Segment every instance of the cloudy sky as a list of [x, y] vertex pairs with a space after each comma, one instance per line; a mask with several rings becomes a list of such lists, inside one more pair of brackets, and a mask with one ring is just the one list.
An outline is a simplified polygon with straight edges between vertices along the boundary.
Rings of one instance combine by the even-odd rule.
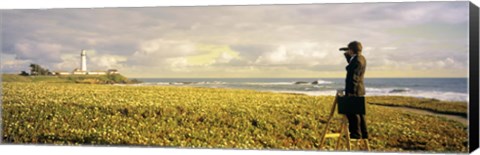
[[285, 5], [188, 7], [109, 8], [81, 9], [7, 10], [1, 11], [1, 53], [1, 67], [3, 73], [18, 73], [23, 70], [28, 70], [29, 63], [36, 63], [55, 71], [71, 71], [80, 66], [80, 50], [87, 50], [89, 70], [103, 70], [115, 68], [128, 77], [305, 77], [344, 77], [346, 62], [338, 48], [345, 46], [351, 41], [356, 40], [362, 42], [367, 63], [366, 77], [468, 77], [468, 2], [418, 2], [416, 3], [380, 3]]

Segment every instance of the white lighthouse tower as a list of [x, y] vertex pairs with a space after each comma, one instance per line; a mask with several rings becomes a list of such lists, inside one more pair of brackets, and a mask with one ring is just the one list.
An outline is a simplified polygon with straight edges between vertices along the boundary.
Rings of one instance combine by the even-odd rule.
[[83, 50], [81, 52], [81, 66], [80, 71], [87, 72], [87, 68], [86, 57], [86, 52], [87, 51]]

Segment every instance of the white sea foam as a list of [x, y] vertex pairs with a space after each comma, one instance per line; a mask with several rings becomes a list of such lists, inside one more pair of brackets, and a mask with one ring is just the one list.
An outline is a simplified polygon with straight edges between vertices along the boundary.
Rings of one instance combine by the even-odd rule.
[[168, 85], [170, 83], [166, 82], [157, 82], [156, 85]]
[[[301, 85], [312, 85], [316, 86], [321, 85], [331, 84], [334, 82], [322, 80], [317, 80], [312, 82], [308, 81], [301, 81], [283, 82], [248, 82], [243, 84], [252, 85], [296, 85], [294, 84]], [[312, 84], [315, 83], [317, 84]]]
[[332, 81], [320, 80], [320, 79], [313, 82], [315, 82], [319, 85], [326, 84], [332, 84], [333, 82]]
[[432, 98], [445, 101], [467, 101], [468, 103], [468, 93], [449, 92], [433, 91], [421, 91], [413, 90], [411, 91], [406, 92], [386, 93], [388, 94], [382, 93], [369, 93], [368, 96], [384, 95], [389, 96], [406, 96], [424, 98]]
[[249, 83], [245, 83], [243, 84], [252, 85], [292, 85], [295, 83], [293, 82], [247, 82]]
[[408, 88], [373, 88], [367, 87], [366, 90], [367, 93], [381, 94], [396, 93], [404, 93], [412, 91]]

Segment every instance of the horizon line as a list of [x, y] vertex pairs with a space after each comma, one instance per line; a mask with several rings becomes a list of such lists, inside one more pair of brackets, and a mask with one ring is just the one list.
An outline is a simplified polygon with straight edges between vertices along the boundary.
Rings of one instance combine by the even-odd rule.
[[[125, 76], [128, 78], [141, 78], [146, 79], [150, 78], [165, 79], [214, 79], [212, 78], [221, 79], [246, 79], [251, 78], [251, 79], [255, 78], [260, 79], [276, 79], [295, 78], [327, 78], [325, 79], [332, 78], [346, 78], [344, 77], [131, 77]], [[468, 77], [365, 77], [366, 79], [369, 78], [470, 78]]]
[[[276, 79], [295, 78], [346, 78], [342, 76], [343, 77], [141, 77], [127, 76], [120, 73], [120, 75], [122, 75], [128, 78], [133, 78], [131, 79], [139, 78], [146, 79], [150, 78], [165, 79], [214, 79], [212, 78], [221, 79], [245, 79], [249, 78], [266, 79]], [[439, 77], [441, 76], [437, 77], [404, 77], [401, 76], [397, 77], [363, 77], [366, 78], [470, 78], [467, 76], [463, 76]], [[1, 73], [2, 75], [6, 74], [15, 75], [19, 75], [16, 73]], [[44, 75], [46, 76], [50, 76], [51, 75]], [[53, 75], [51, 76], [56, 76], [57, 75]]]

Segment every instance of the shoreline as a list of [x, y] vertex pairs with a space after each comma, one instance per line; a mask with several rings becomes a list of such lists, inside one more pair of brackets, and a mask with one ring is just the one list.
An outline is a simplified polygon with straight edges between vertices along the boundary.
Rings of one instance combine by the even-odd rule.
[[[419, 99], [431, 99], [446, 102], [461, 102], [468, 103], [468, 101], [464, 100], [466, 101], [446, 100], [442, 100], [437, 98], [421, 97], [417, 96], [403, 95], [393, 94], [395, 95], [385, 95], [375, 94], [373, 95], [367, 95], [364, 97], [407, 97]], [[334, 97], [336, 95], [319, 94], [317, 95], [309, 93], [305, 93], [292, 91], [273, 91], [275, 90], [270, 91], [266, 90], [267, 91], [260, 91], [263, 92], [271, 92], [276, 93], [293, 94], [303, 95], [312, 96], [332, 96]], [[335, 91], [334, 90], [330, 90], [333, 92]], [[336, 93], [332, 93], [334, 94]]]
[[[334, 95], [336, 91], [336, 90], [313, 91], [302, 91], [280, 90], [266, 90], [250, 89], [246, 88], [224, 87], [218, 87], [200, 86], [193, 84], [151, 84], [140, 83], [136, 84], [115, 84], [113, 85], [120, 86], [158, 86], [163, 87], [161, 86], [172, 87], [183, 87], [202, 88], [223, 89], [245, 90], [251, 90], [261, 92], [269, 92], [273, 93], [290, 94], [294, 94], [312, 96], [336, 96]], [[392, 97], [410, 97], [420, 99], [432, 99], [441, 101], [446, 102], [461, 102], [468, 103], [468, 98], [464, 100], [448, 100], [439, 98], [431, 97], [425, 97], [412, 94], [401, 94], [397, 93], [389, 94], [382, 94], [374, 93], [370, 96], [367, 91], [367, 93], [366, 97], [379, 97], [377, 96], [387, 97], [391, 96]], [[446, 93], [453, 93], [451, 92], [443, 92]]]

